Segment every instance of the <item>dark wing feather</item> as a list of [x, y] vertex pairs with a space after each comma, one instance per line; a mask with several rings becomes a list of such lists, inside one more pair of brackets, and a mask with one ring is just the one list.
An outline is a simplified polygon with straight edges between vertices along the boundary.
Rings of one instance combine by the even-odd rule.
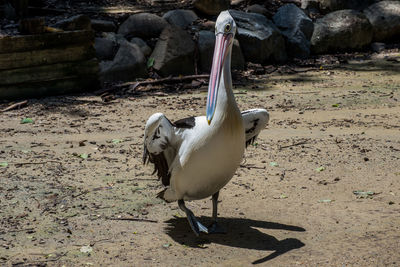
[[176, 149], [171, 142], [178, 137], [175, 134], [174, 127], [170, 121], [161, 113], [156, 113], [150, 117], [146, 124], [144, 145], [143, 162], [145, 164], [149, 163], [149, 162], [154, 164], [154, 170], [153, 174], [157, 173], [158, 178], [162, 181], [163, 185], [168, 186], [170, 183], [171, 174], [170, 173], [170, 165], [175, 157], [175, 153]]
[[269, 116], [268, 112], [264, 109], [253, 109], [245, 111], [241, 112], [243, 120], [245, 129], [246, 148], [249, 144], [253, 144], [258, 135], [262, 129], [264, 129], [267, 124], [269, 120]]
[[195, 117], [189, 117], [187, 118], [181, 119], [173, 123], [173, 125], [177, 128], [181, 128], [190, 129], [194, 127], [195, 125]]

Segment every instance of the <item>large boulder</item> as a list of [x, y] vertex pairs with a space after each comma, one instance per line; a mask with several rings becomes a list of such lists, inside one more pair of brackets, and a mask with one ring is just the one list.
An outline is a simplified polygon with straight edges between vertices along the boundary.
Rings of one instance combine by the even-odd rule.
[[[212, 61], [215, 43], [216, 38], [214, 33], [209, 31], [200, 31], [198, 39], [199, 59], [199, 66], [201, 71], [204, 72], [209, 73], [211, 70]], [[233, 44], [231, 65], [232, 69], [243, 70], [245, 65], [245, 61], [240, 46], [239, 41], [235, 39]]]
[[146, 60], [140, 48], [136, 45], [126, 41], [121, 43], [120, 47], [117, 53], [112, 61], [104, 61], [100, 63], [100, 80], [104, 82], [131, 81], [137, 78], [146, 77], [147, 75]]
[[287, 58], [285, 47], [285, 40], [278, 28], [269, 20], [264, 15], [253, 13], [246, 13], [241, 11], [229, 10], [229, 12], [234, 19], [237, 25], [237, 38], [239, 41], [246, 61], [257, 63], [265, 63], [269, 61], [284, 62]]
[[373, 41], [381, 41], [390, 40], [395, 38], [399, 38], [400, 32], [400, 1], [383, 1], [372, 5], [363, 11], [367, 17], [372, 25], [373, 31]]
[[198, 19], [197, 15], [191, 10], [187, 10], [177, 9], [178, 10], [173, 10], [169, 11], [163, 15], [163, 18], [172, 25], [173, 25], [177, 26], [181, 28], [185, 28], [191, 24]]
[[194, 7], [201, 12], [208, 15], [218, 15], [220, 12], [228, 9], [230, 5], [230, 0], [195, 0], [194, 3]]
[[137, 45], [141, 50], [145, 56], [149, 56], [150, 55], [152, 51], [150, 47], [149, 47], [145, 41], [140, 38], [136, 37], [135, 37], [131, 39], [130, 42]]
[[310, 40], [314, 29], [314, 25], [311, 19], [299, 8], [293, 4], [288, 4], [279, 8], [277, 12], [273, 17], [273, 20], [275, 24], [282, 32], [286, 39], [287, 50], [289, 55], [292, 57], [301, 58], [308, 58], [310, 54]]
[[362, 10], [377, 1], [378, 0], [302, 0], [301, 3], [301, 8], [305, 9], [314, 8], [318, 8], [322, 13], [327, 14], [327, 13], [339, 10], [348, 9]]
[[96, 51], [96, 57], [101, 60], [112, 60], [114, 57], [118, 49], [118, 43], [113, 40], [106, 38], [96, 37], [95, 40], [94, 47]]
[[190, 34], [176, 26], [168, 26], [163, 31], [150, 57], [154, 62], [153, 67], [161, 76], [176, 75], [181, 75], [194, 74], [195, 70], [194, 51], [195, 53], [195, 44]]
[[311, 40], [311, 48], [313, 53], [322, 53], [331, 52], [349, 49], [359, 49], [369, 44], [372, 39], [372, 27], [365, 15], [355, 10], [341, 10], [330, 13], [322, 18], [317, 20], [314, 26], [314, 31]]
[[154, 14], [148, 13], [139, 13], [130, 16], [125, 22], [123, 22], [119, 28], [118, 33], [130, 38], [131, 37], [138, 37], [146, 39], [158, 37], [163, 30], [168, 24], [166, 20]]

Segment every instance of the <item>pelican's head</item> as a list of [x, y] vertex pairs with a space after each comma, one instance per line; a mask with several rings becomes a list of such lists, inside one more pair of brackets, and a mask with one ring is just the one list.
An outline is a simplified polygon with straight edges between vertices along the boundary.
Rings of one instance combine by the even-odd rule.
[[215, 112], [220, 81], [221, 74], [224, 64], [229, 52], [232, 48], [234, 37], [236, 30], [236, 24], [232, 17], [227, 10], [220, 13], [217, 19], [215, 29], [216, 40], [209, 83], [207, 104], [206, 111], [206, 116], [209, 126], [210, 124]]

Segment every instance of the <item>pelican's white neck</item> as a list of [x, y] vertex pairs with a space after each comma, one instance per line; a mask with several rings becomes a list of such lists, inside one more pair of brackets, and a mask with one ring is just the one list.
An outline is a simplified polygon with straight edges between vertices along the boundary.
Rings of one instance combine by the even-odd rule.
[[222, 76], [221, 76], [218, 94], [216, 111], [215, 112], [215, 116], [217, 120], [225, 118], [228, 113], [238, 109], [234, 96], [232, 88], [231, 65], [231, 60], [232, 46], [231, 46], [226, 57], [222, 70]]

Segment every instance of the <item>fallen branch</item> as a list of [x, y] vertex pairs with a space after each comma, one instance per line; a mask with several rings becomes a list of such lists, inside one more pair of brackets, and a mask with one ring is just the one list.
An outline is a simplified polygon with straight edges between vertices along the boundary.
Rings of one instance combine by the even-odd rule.
[[131, 87], [129, 89], [133, 90], [139, 86], [147, 85], [152, 84], [171, 83], [187, 81], [187, 80], [191, 80], [205, 78], [209, 78], [209, 74], [203, 74], [201, 75], [190, 75], [186, 76], [170, 77], [153, 80], [148, 80], [136, 82], [127, 82], [114, 86], [118, 88], [130, 86], [128, 87]]
[[0, 111], [3, 112], [9, 111], [15, 109], [19, 109], [27, 105], [28, 101], [29, 100], [23, 100], [25, 101], [18, 102], [11, 105], [7, 107]]
[[130, 221], [147, 222], [154, 223], [158, 223], [158, 221], [157, 220], [143, 219], [139, 218], [125, 217], [118, 218], [114, 217], [108, 217], [105, 219], [112, 220], [117, 220]]

